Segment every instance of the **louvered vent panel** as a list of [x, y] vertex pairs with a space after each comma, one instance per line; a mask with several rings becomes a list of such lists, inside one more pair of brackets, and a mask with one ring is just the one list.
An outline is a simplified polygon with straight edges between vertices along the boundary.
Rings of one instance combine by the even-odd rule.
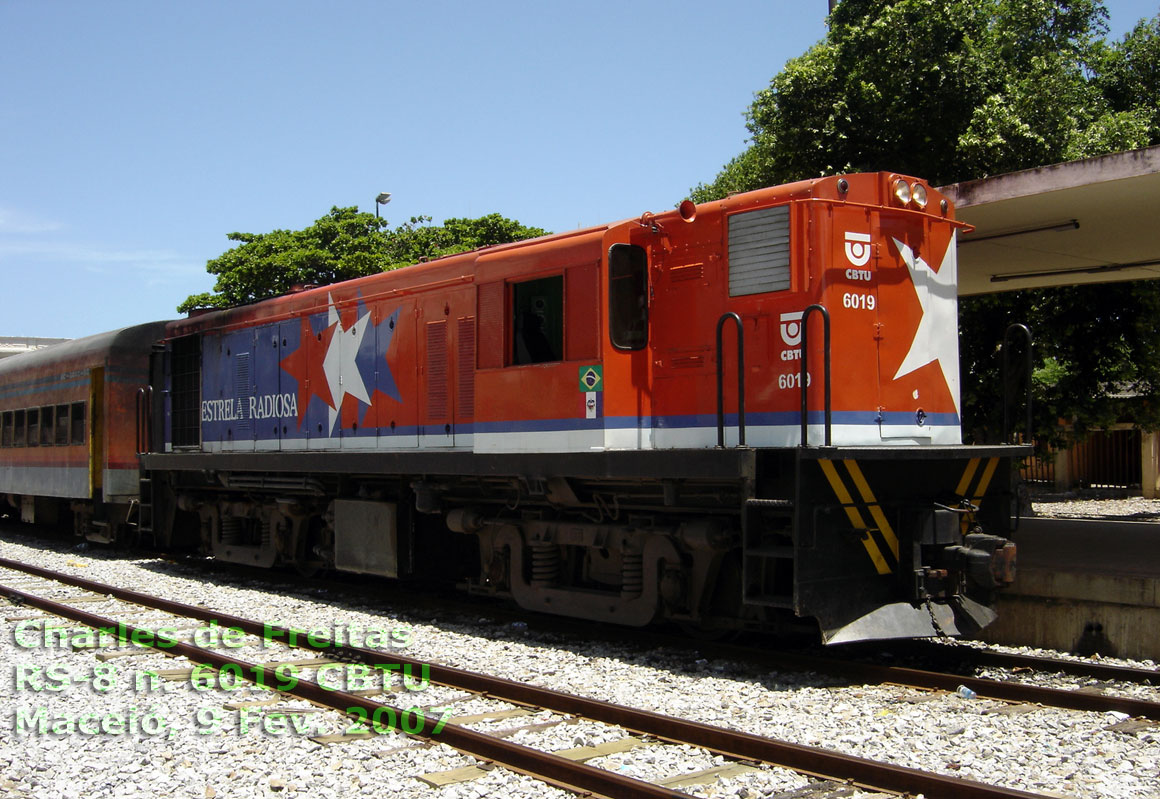
[[251, 394], [251, 372], [250, 353], [244, 352], [234, 355], [234, 395], [238, 417], [235, 421], [235, 427], [238, 434], [244, 433], [248, 435], [252, 433], [252, 423], [248, 415], [248, 399]]
[[448, 415], [448, 364], [447, 341], [447, 321], [427, 322], [426, 329], [427, 359], [427, 394], [428, 416], [430, 421], [446, 420]]
[[195, 334], [172, 340], [172, 391], [171, 396], [172, 442], [174, 447], [197, 447], [201, 442], [201, 337]]
[[466, 317], [458, 320], [457, 338], [458, 342], [457, 363], [457, 402], [456, 413], [459, 418], [471, 420], [474, 416], [475, 338], [475, 317]]
[[737, 214], [729, 217], [729, 265], [730, 297], [790, 289], [790, 269], [789, 206], [780, 206]]

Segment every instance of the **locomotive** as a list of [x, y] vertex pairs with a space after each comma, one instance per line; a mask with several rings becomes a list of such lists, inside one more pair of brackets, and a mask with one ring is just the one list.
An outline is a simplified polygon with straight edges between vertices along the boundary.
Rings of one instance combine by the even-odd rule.
[[470, 593], [505, 597], [530, 610], [633, 626], [667, 621], [710, 633], [815, 622], [825, 643], [971, 633], [995, 619], [988, 601], [1014, 578], [1014, 464], [1028, 449], [1014, 445], [964, 446], [960, 438], [955, 221], [952, 203], [923, 181], [890, 172], [816, 178], [611, 224], [483, 249], [238, 307], [93, 337], [0, 361], [0, 495], [27, 520], [72, 516], [77, 534], [106, 542], [123, 533], [163, 547], [196, 547], [220, 560], [261, 566], [290, 565], [307, 574], [324, 569], [400, 578], [452, 579]]

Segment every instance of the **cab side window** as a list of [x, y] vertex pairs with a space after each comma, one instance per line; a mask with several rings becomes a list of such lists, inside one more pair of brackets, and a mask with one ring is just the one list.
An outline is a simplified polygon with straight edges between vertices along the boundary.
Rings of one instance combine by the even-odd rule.
[[511, 284], [511, 303], [512, 321], [512, 365], [519, 365], [563, 361], [564, 341], [563, 306], [564, 282], [562, 275]]
[[609, 251], [609, 336], [614, 347], [623, 350], [640, 350], [648, 344], [648, 273], [647, 254], [643, 247], [627, 244], [614, 244]]

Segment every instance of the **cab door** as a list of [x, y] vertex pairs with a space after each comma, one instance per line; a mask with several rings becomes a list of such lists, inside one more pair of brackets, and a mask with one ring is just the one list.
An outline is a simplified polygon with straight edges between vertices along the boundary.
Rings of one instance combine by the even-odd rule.
[[[881, 271], [881, 250], [884, 245], [877, 227], [877, 212], [867, 208], [829, 206], [830, 257], [825, 274], [825, 304], [831, 318], [832, 406], [835, 445], [868, 445], [880, 443], [884, 429], [879, 350], [882, 336], [889, 331], [882, 312], [882, 280], [895, 276]], [[810, 322], [810, 375], [820, 388], [824, 357], [821, 324]]]
[[960, 442], [959, 393], [957, 265], [954, 233], [949, 225], [933, 225], [928, 221], [900, 215], [891, 219], [884, 213], [878, 250], [879, 302], [891, 324], [883, 329], [878, 343], [883, 413], [882, 439], [912, 440], [916, 443], [956, 444]]
[[611, 449], [652, 449], [654, 445], [654, 430], [658, 420], [654, 417], [653, 350], [650, 344], [650, 304], [649, 249], [636, 243], [613, 243], [608, 247], [606, 268], [608, 305], [607, 324], [608, 347], [600, 378], [601, 396], [590, 395], [605, 416], [605, 447]]

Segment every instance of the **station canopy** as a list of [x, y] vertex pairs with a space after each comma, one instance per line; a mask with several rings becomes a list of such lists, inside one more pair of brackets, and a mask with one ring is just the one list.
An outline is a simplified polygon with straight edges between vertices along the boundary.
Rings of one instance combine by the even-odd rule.
[[960, 183], [940, 188], [956, 205], [958, 219], [974, 226], [973, 233], [960, 233], [958, 251], [959, 294], [963, 296], [1053, 286], [1160, 278], [1160, 145]]

